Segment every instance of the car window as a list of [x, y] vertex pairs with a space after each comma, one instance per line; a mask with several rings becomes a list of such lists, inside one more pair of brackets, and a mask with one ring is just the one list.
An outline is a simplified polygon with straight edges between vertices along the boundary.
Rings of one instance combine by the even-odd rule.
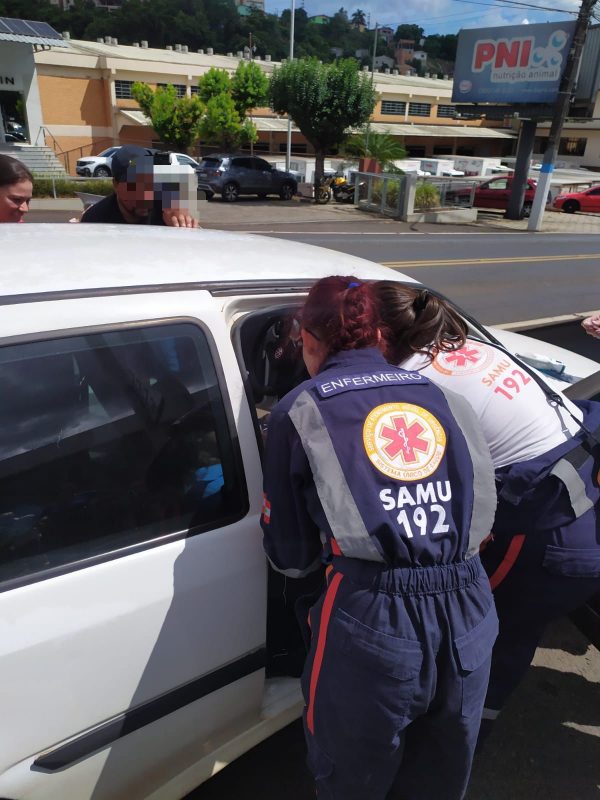
[[500, 179], [492, 181], [484, 186], [484, 188], [495, 190], [503, 190], [507, 189], [508, 185], [508, 179], [504, 178], [500, 178]]
[[253, 169], [252, 159], [248, 158], [241, 157], [239, 158], [233, 158], [231, 163], [233, 167], [238, 168]]
[[194, 166], [197, 164], [194, 160], [187, 156], [183, 155], [177, 155], [176, 157], [179, 164], [184, 165], [189, 165]]
[[257, 158], [253, 158], [253, 168], [260, 171], [272, 171], [271, 165], [263, 159]]
[[222, 395], [207, 338], [201, 329], [190, 323], [182, 323], [0, 347], [0, 377], [3, 388], [0, 405], [3, 434], [0, 444], [0, 581], [28, 576], [93, 557], [104, 556], [172, 534], [216, 528], [246, 513], [247, 500], [236, 436]]
[[205, 168], [216, 169], [221, 165], [222, 159], [215, 158], [211, 158], [207, 157], [202, 159], [200, 166]]
[[99, 154], [102, 157], [106, 157], [111, 156], [120, 148], [114, 147], [107, 149]]
[[588, 192], [589, 195], [600, 195], [600, 187], [595, 187]]

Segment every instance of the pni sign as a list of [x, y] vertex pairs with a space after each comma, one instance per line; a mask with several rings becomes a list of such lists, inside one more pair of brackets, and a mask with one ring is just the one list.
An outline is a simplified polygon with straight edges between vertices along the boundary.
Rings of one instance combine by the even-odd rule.
[[456, 102], [528, 103], [551, 103], [555, 101], [571, 44], [576, 23], [572, 21], [481, 29], [462, 29], [459, 35], [452, 100]]

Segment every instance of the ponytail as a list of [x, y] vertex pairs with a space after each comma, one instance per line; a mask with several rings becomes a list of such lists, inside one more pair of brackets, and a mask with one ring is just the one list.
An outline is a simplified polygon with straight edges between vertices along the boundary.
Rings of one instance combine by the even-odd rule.
[[302, 311], [302, 327], [314, 335], [325, 344], [329, 353], [368, 347], [376, 347], [378, 343], [378, 308], [371, 284], [362, 282], [351, 276], [334, 276], [318, 280], [311, 289]]
[[392, 281], [380, 281], [373, 284], [374, 293], [377, 300], [380, 318], [380, 327], [385, 347], [385, 355], [391, 363], [400, 364], [415, 353], [424, 353], [432, 361], [440, 351], [447, 352], [458, 349], [465, 344], [468, 329], [464, 322], [448, 303], [425, 289], [415, 288]]

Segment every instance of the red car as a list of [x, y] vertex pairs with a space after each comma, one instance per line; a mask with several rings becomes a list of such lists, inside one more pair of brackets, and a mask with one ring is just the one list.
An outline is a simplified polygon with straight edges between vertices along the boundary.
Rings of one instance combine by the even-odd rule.
[[574, 213], [578, 211], [589, 212], [600, 212], [600, 186], [595, 186], [579, 192], [560, 194], [554, 199], [553, 208], [561, 209], [566, 213]]
[[[477, 186], [474, 193], [473, 206], [479, 208], [507, 209], [513, 181], [512, 175], [508, 176], [499, 176], [484, 182]], [[528, 178], [523, 208], [524, 216], [529, 216], [535, 193], [536, 181]], [[469, 203], [471, 192], [470, 188], [457, 191], [455, 196], [460, 201]]]

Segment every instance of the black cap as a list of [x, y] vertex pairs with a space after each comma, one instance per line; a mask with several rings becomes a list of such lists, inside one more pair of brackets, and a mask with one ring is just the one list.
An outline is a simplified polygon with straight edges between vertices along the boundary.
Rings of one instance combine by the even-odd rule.
[[134, 145], [127, 145], [119, 148], [112, 158], [111, 167], [113, 178], [118, 182], [122, 182], [126, 180], [128, 176], [128, 171], [131, 170], [129, 176], [133, 177], [136, 173], [149, 174], [153, 173], [153, 157], [144, 148]]

